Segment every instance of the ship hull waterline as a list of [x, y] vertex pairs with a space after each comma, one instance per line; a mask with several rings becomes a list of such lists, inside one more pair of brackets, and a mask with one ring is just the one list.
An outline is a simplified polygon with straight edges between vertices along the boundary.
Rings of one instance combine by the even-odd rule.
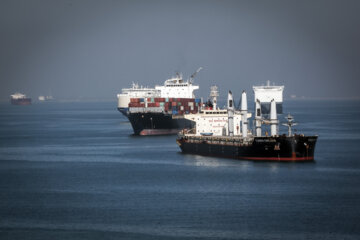
[[244, 160], [264, 161], [293, 162], [299, 162], [314, 161], [314, 154], [317, 136], [302, 136], [299, 135], [291, 137], [284, 136], [274, 137], [255, 137], [252, 142], [244, 144], [233, 142], [217, 143], [211, 140], [211, 138], [201, 138], [204, 140], [197, 141], [199, 140], [194, 141], [191, 138], [181, 137], [176, 140], [178, 144], [184, 154], [193, 154], [205, 156], [209, 156], [229, 158]]

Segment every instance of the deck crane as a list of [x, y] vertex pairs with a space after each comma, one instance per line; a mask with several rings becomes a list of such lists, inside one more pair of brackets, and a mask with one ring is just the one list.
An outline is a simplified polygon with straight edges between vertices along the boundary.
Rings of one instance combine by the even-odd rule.
[[198, 72], [199, 72], [204, 68], [200, 67], [199, 67], [196, 72], [195, 72], [191, 75], [189, 80], [190, 82], [191, 83], [192, 83], [194, 78]]

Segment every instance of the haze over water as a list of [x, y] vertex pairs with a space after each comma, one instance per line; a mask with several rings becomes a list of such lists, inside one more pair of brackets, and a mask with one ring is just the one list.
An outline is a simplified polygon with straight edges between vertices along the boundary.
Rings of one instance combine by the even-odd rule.
[[162, 83], [177, 71], [182, 72], [186, 78], [201, 66], [205, 69], [196, 76], [195, 83], [200, 84], [199, 96], [206, 96], [212, 83], [219, 85], [222, 97], [230, 89], [240, 92], [244, 89], [250, 92], [251, 86], [262, 84], [267, 80], [286, 86], [285, 97], [292, 95], [308, 98], [333, 99], [359, 99], [360, 80], [360, 49], [357, 45], [360, 41], [360, 2], [356, 0], [341, 1], [337, 0], [266, 0], [248, 1], [227, 0], [223, 1], [211, 0], [184, 0], [180, 1], [166, 0], [121, 0], [117, 1], [107, 0], [1, 0], [0, 5], [0, 101], [8, 101], [9, 95], [19, 91], [35, 99], [40, 95], [53, 95], [56, 99], [75, 100], [113, 100], [123, 87], [129, 87], [133, 81], [148, 87]]
[[14, 106], [0, 103], [0, 239], [206, 239], [360, 239], [360, 163], [358, 159], [360, 138], [360, 101], [289, 101], [284, 103], [284, 113], [291, 112], [299, 124], [296, 128], [298, 133], [319, 134], [314, 163], [288, 163], [243, 161], [181, 154], [175, 140], [177, 136], [143, 137], [132, 136], [131, 124], [116, 110], [116, 102], [90, 103], [47, 103], [28, 106]]
[[[360, 1], [314, 0], [299, 1], [295, 0], [220, 1], [214, 0], [181, 1], [107, 0], [1, 0], [0, 8], [0, 239], [60, 239], [302, 239], [360, 239], [360, 103], [359, 98], [360, 80]], [[278, 85], [285, 85], [285, 100], [296, 94], [296, 99], [313, 99], [304, 101], [284, 101], [284, 115], [290, 112], [298, 123], [297, 133], [319, 134], [314, 163], [288, 163], [243, 161], [181, 154], [175, 140], [177, 136], [137, 137], [132, 135], [131, 124], [116, 109], [116, 94], [133, 82], [152, 87], [163, 82], [177, 72], [183, 72], [185, 81], [199, 66], [204, 68], [195, 78], [195, 84], [201, 85], [195, 96], [207, 98], [211, 84], [219, 85], [221, 99], [231, 89], [237, 101], [243, 89], [248, 93], [249, 108], [253, 107], [251, 86], [264, 84], [268, 80]], [[32, 106], [13, 106], [9, 104], [9, 95], [18, 91], [34, 99]], [[57, 102], [35, 102], [39, 95], [53, 95]], [[343, 101], [328, 99], [348, 99]]]

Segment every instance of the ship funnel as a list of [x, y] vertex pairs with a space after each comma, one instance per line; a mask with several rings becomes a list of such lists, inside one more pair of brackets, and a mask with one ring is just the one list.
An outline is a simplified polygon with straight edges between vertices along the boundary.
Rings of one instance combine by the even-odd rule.
[[260, 99], [256, 99], [256, 103], [255, 108], [256, 112], [255, 113], [255, 119], [256, 123], [255, 121], [256, 129], [256, 136], [260, 137], [262, 134], [261, 124], [262, 125], [261, 119], [262, 117], [261, 110], [261, 104], [259, 100]]
[[210, 97], [212, 99], [213, 109], [216, 110], [217, 108], [217, 98], [219, 95], [218, 87], [214, 85], [215, 86], [211, 86]]
[[228, 96], [227, 111], [228, 109], [228, 132], [229, 136], [233, 136], [235, 134], [233, 133], [234, 127], [234, 106], [232, 93], [233, 92], [229, 91]]
[[271, 135], [273, 136], [278, 135], [277, 132], [277, 128], [278, 122], [277, 118], [276, 103], [274, 99], [271, 101], [270, 112], [270, 117], [271, 131]]
[[245, 91], [242, 92], [241, 101], [241, 109], [242, 125], [242, 135], [243, 137], [247, 137], [248, 126], [247, 115], [248, 111], [247, 110], [247, 96]]

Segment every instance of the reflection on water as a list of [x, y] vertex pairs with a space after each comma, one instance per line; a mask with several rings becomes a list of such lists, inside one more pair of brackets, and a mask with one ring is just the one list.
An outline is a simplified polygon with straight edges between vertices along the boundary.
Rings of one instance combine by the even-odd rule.
[[223, 158], [211, 157], [198, 155], [184, 154], [183, 153], [184, 158], [184, 162], [186, 165], [202, 167], [209, 167], [213, 168], [218, 167], [236, 167], [237, 169], [246, 170], [249, 166], [249, 162], [240, 160]]

